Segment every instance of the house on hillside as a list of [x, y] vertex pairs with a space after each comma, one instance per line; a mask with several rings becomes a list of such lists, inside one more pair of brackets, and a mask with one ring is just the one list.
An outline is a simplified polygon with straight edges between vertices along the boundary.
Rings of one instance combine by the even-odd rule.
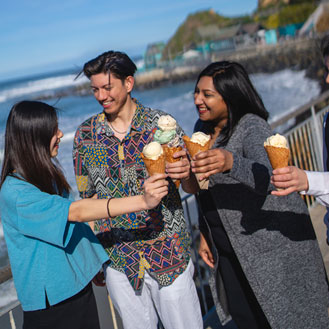
[[277, 44], [278, 40], [277, 37], [277, 33], [276, 29], [269, 29], [271, 30], [266, 30], [265, 33], [265, 43], [268, 45], [272, 45]]
[[148, 69], [153, 69], [159, 66], [159, 64], [162, 58], [162, 54], [164, 47], [165, 49], [165, 45], [162, 41], [157, 43], [149, 44], [147, 47], [144, 57], [145, 68]]
[[208, 25], [206, 26], [202, 26], [197, 29], [197, 34], [201, 40], [202, 40], [200, 44], [195, 47], [195, 51], [196, 50], [202, 53], [205, 58], [211, 51], [211, 49], [210, 45], [213, 39], [214, 40], [215, 40], [221, 35], [220, 30], [217, 25]]
[[220, 30], [218, 26], [213, 24], [213, 25], [202, 26], [198, 28], [197, 29], [197, 33], [199, 37], [204, 42], [216, 39], [221, 35]]
[[296, 24], [289, 24], [284, 26], [278, 27], [278, 33], [280, 39], [285, 38], [283, 39], [291, 38], [295, 38], [293, 37], [297, 36], [298, 32], [301, 28], [303, 25], [303, 23], [300, 23]]
[[217, 34], [217, 37], [210, 42], [210, 47], [211, 51], [216, 52], [222, 51], [235, 50], [236, 48], [236, 39], [239, 35], [241, 32], [241, 24], [233, 26], [219, 29], [219, 34]]
[[265, 30], [264, 26], [259, 23], [249, 23], [241, 26], [241, 28], [236, 39], [236, 46], [239, 47], [253, 46], [256, 45], [261, 42], [262, 39], [261, 36], [264, 30]]

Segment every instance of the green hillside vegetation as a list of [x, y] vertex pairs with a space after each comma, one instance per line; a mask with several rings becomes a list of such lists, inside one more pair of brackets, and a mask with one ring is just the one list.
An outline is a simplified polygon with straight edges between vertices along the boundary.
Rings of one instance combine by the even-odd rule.
[[256, 15], [254, 16], [255, 20], [261, 23], [268, 29], [272, 29], [277, 28], [280, 26], [284, 26], [288, 24], [292, 24], [299, 23], [306, 21], [307, 19], [312, 13], [316, 9], [316, 5], [311, 3], [303, 3], [301, 4], [289, 5], [282, 7], [275, 13], [266, 17], [262, 17], [260, 18]]
[[225, 27], [234, 25], [238, 23], [238, 22], [245, 23], [252, 21], [251, 16], [245, 16], [234, 18], [225, 17], [220, 15], [216, 13], [212, 10], [203, 11], [197, 12], [188, 16], [184, 23], [180, 25], [174, 35], [168, 42], [163, 52], [163, 56], [165, 59], [172, 58], [176, 56], [184, 51], [184, 49], [188, 49], [196, 45], [202, 41], [200, 37], [197, 32], [197, 29], [202, 26], [215, 25], [219, 27]]
[[295, 0], [291, 0], [290, 4], [286, 4], [282, 1], [276, 1], [275, 4], [271, 3], [268, 7], [257, 10], [251, 16], [227, 17], [218, 14], [212, 10], [207, 10], [194, 13], [189, 15], [183, 23], [178, 28], [173, 36], [171, 37], [163, 51], [162, 55], [165, 60], [171, 59], [191, 48], [199, 44], [203, 41], [209, 41], [201, 39], [197, 32], [197, 29], [202, 26], [216, 25], [221, 28], [242, 24], [254, 22], [261, 23], [265, 28], [270, 29], [289, 24], [304, 22], [315, 9], [316, 7], [316, 1]]

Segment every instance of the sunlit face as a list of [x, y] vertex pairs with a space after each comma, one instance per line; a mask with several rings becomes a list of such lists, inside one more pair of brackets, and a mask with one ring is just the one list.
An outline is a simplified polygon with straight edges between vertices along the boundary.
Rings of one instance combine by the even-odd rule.
[[112, 74], [109, 75], [104, 73], [99, 73], [101, 74], [92, 75], [90, 79], [91, 83], [91, 87], [95, 98], [102, 106], [105, 113], [110, 114], [115, 114], [120, 112], [120, 111], [125, 105], [127, 101], [129, 93], [131, 92], [134, 83], [134, 79], [132, 76], [128, 76], [123, 82]]
[[58, 154], [58, 152], [60, 140], [63, 136], [63, 132], [59, 129], [57, 129], [56, 133], [55, 133], [50, 142], [50, 156], [52, 157], [56, 157]]
[[216, 125], [224, 126], [226, 124], [228, 117], [228, 110], [226, 104], [221, 95], [217, 91], [214, 86], [212, 77], [207, 76], [203, 76], [199, 81], [196, 87], [194, 95], [194, 102], [198, 110], [199, 116], [202, 121], [212, 121], [216, 123]]

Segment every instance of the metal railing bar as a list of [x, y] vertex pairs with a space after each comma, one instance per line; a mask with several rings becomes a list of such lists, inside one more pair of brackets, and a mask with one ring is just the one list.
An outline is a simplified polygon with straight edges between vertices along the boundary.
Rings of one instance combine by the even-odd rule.
[[194, 255], [195, 259], [195, 264], [197, 271], [200, 286], [202, 301], [204, 307], [205, 313], [208, 313], [208, 308], [206, 300], [203, 282], [199, 263], [198, 261], [199, 257], [197, 252], [195, 243], [193, 235], [193, 231], [192, 226], [190, 213], [188, 203], [188, 198], [192, 197], [194, 195], [189, 195], [184, 200], [186, 208], [188, 224], [191, 236], [191, 242]]
[[329, 91], [326, 91], [320, 95], [315, 99], [303, 105], [292, 112], [289, 113], [283, 116], [271, 124], [272, 129], [274, 129], [279, 126], [285, 124], [288, 120], [292, 119], [301, 114], [305, 112], [310, 110], [312, 106], [314, 106], [320, 103], [329, 98]]
[[9, 280], [11, 277], [12, 279], [12, 274], [10, 265], [8, 265], [2, 268], [0, 268], [0, 284], [5, 282]]

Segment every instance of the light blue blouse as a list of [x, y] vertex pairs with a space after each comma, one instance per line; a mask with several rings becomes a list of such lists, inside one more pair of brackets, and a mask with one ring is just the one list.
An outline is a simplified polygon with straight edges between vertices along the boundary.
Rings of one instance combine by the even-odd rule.
[[46, 294], [50, 305], [56, 304], [76, 294], [86, 286], [100, 269], [103, 263], [108, 260], [108, 256], [88, 225], [84, 223], [67, 222], [69, 208], [72, 201], [63, 197], [42, 192], [35, 186], [17, 178], [8, 176], [2, 186], [0, 193], [0, 200], [1, 218], [16, 290], [24, 311], [38, 310], [46, 308]]

